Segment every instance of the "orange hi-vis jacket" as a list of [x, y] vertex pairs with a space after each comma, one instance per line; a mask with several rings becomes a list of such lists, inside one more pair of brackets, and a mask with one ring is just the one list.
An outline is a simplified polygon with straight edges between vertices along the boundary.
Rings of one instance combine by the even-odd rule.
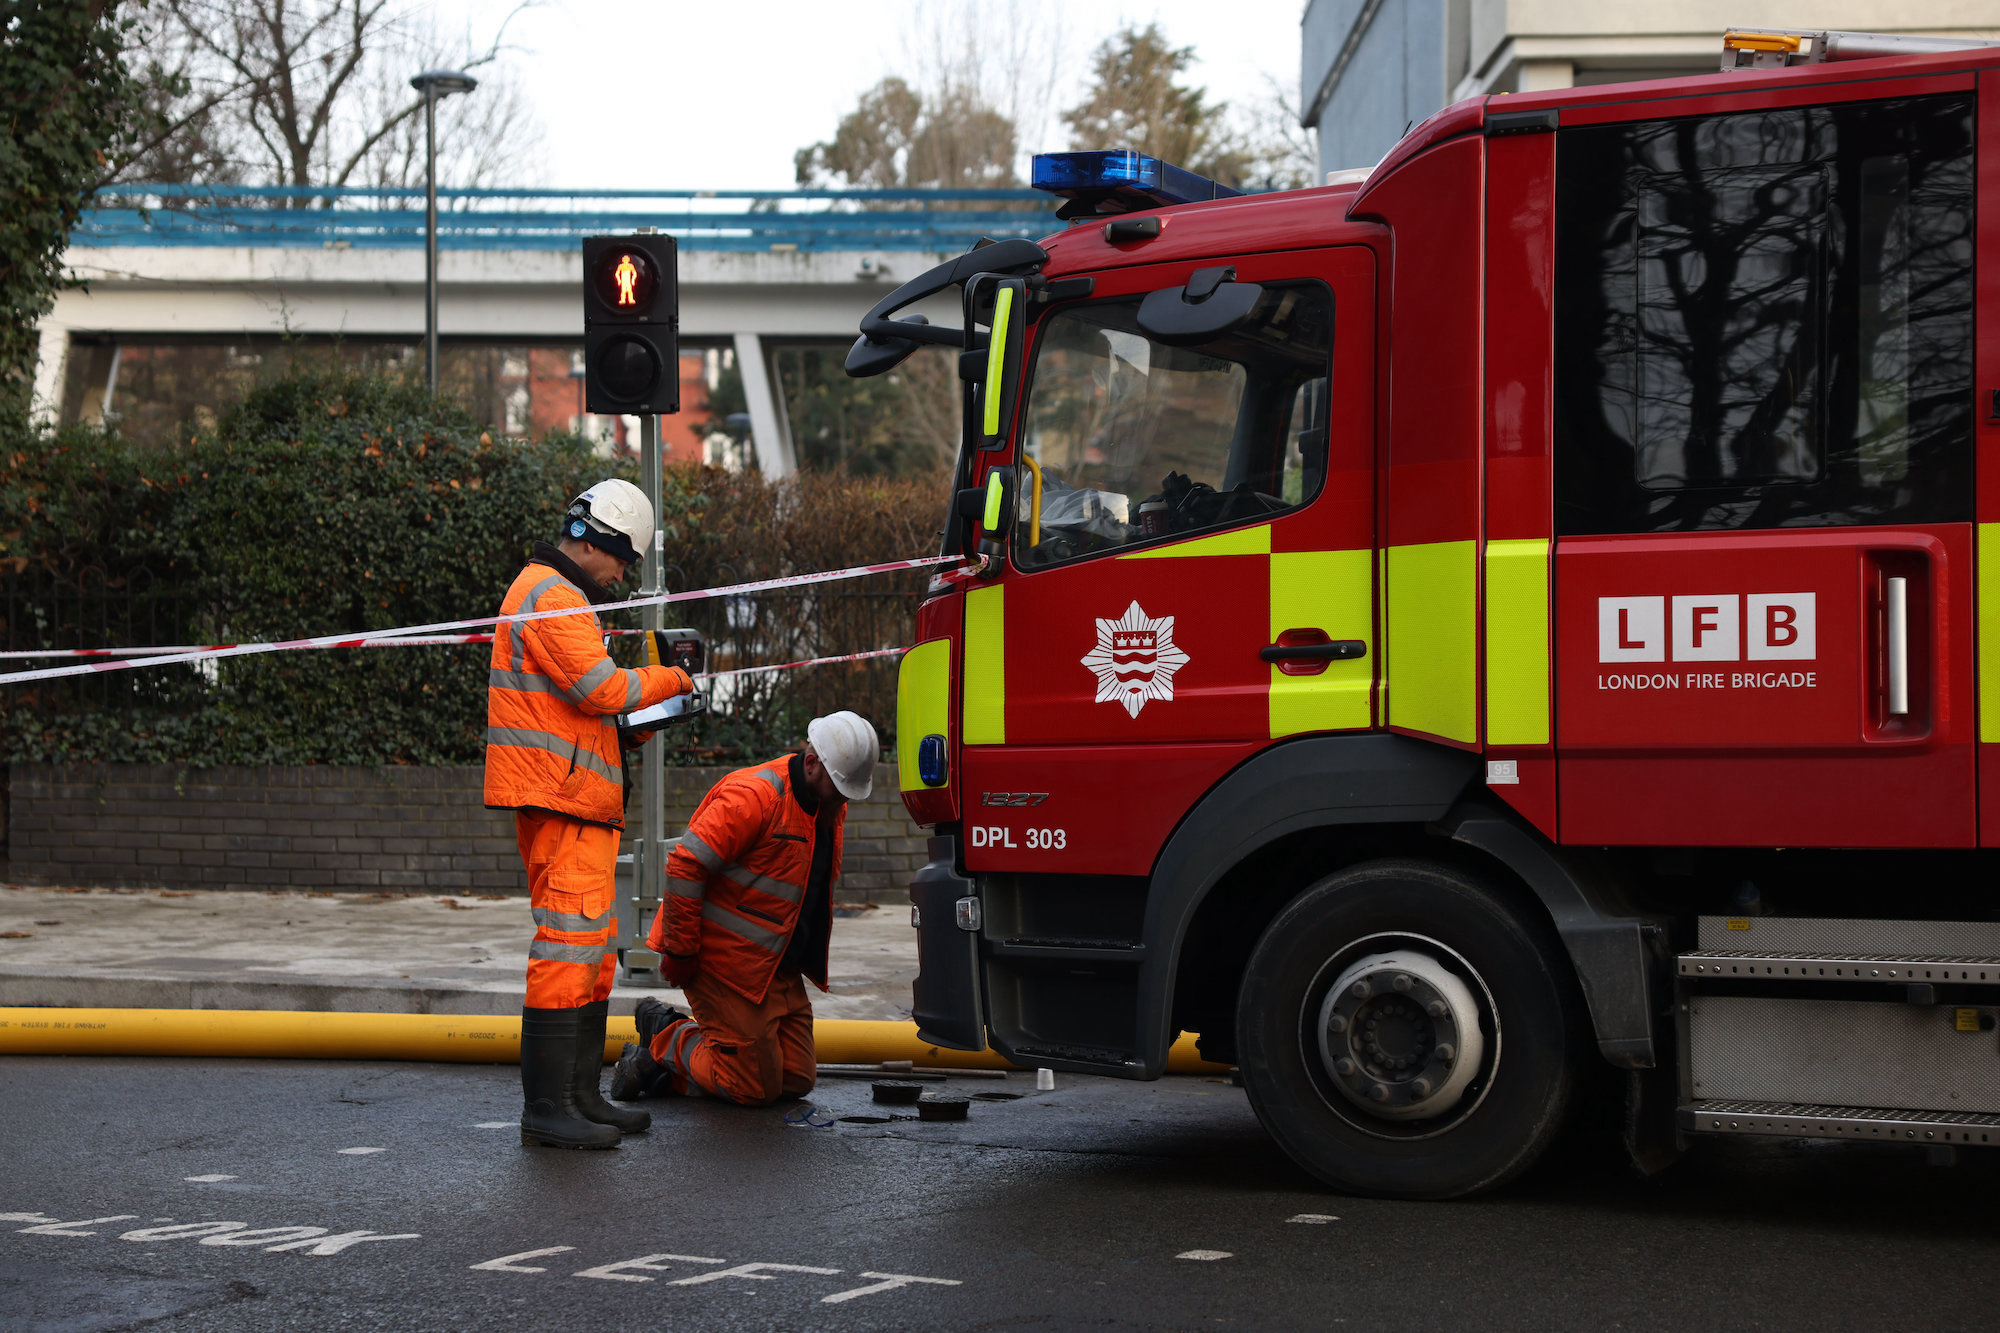
[[[689, 675], [677, 667], [618, 668], [607, 655], [595, 613], [497, 626], [490, 660], [484, 802], [488, 808], [542, 810], [622, 829], [624, 809], [623, 762], [615, 716], [691, 690]], [[552, 547], [538, 543], [534, 560], [517, 576], [502, 602], [501, 615], [586, 605], [606, 598], [573, 563]]]
[[[791, 792], [790, 754], [765, 764], [728, 773], [704, 797], [667, 861], [665, 891], [648, 938], [653, 950], [685, 957], [698, 955], [701, 972], [729, 986], [754, 1004], [763, 1002], [799, 918], [813, 863], [816, 837], [833, 838], [825, 908], [830, 932], [834, 883], [839, 877], [845, 808], [837, 813], [830, 829], [823, 830]], [[805, 975], [823, 990], [827, 989], [826, 955], [807, 960]]]

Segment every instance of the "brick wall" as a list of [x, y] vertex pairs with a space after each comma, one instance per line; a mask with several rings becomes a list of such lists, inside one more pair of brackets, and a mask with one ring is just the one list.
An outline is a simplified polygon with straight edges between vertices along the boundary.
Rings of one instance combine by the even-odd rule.
[[[362, 891], [526, 893], [510, 814], [485, 810], [481, 803], [482, 768], [353, 767], [339, 766], [186, 768], [168, 765], [100, 764], [13, 764], [8, 775], [6, 875], [11, 882], [65, 886], [178, 887]], [[924, 832], [908, 821], [899, 798], [894, 765], [881, 767], [871, 800], [850, 807], [841, 899], [898, 901], [924, 858]], [[677, 833], [700, 798], [725, 769], [668, 769], [668, 833]]]

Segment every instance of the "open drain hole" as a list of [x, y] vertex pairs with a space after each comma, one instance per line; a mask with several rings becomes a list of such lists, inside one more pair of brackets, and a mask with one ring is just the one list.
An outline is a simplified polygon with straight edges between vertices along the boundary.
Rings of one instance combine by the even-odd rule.
[[1021, 1099], [1023, 1094], [1007, 1092], [979, 1092], [971, 1094], [973, 1099], [985, 1101], [1004, 1101]]
[[887, 1116], [859, 1115], [848, 1115], [840, 1118], [843, 1123], [872, 1124], [883, 1124], [891, 1122], [891, 1117]]

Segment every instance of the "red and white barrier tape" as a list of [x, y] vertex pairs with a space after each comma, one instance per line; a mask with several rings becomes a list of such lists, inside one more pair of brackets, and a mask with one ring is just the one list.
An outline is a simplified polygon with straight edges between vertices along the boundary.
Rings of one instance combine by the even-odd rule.
[[332, 635], [278, 642], [220, 645], [153, 656], [98, 659], [71, 665], [0, 674], [1, 685], [144, 667], [293, 650], [381, 645], [383, 640], [405, 641], [411, 637], [604, 611], [625, 610], [726, 596], [737, 596], [850, 579], [874, 574], [962, 563], [959, 556], [934, 556], [873, 564], [805, 575], [795, 575], [728, 586], [635, 598], [602, 606], [589, 605], [406, 627], [360, 635]]
[[736, 668], [718, 672], [700, 674], [696, 679], [710, 681], [744, 675], [847, 662], [901, 655], [906, 649], [898, 647], [810, 659], [787, 663]]
[[[696, 673], [699, 679], [708, 680], [901, 655], [906, 649], [899, 647], [779, 663], [736, 668], [714, 672]], [[366, 640], [350, 645], [322, 645], [327, 648], [344, 647], [452, 646], [490, 644], [495, 636], [490, 633], [446, 636], [417, 636]], [[73, 650], [36, 650], [0, 653], [0, 658], [41, 657], [105, 657], [200, 651], [202, 646], [123, 649]], [[637, 629], [612, 629], [605, 632], [610, 635], [637, 635], [645, 632]]]
[[[0, 651], [0, 659], [97, 658], [124, 658], [198, 652], [235, 646], [230, 644], [208, 644], [204, 645], [164, 645], [135, 648], [14, 650]], [[472, 634], [427, 636], [419, 635], [366, 639], [355, 642], [317, 645], [323, 649], [354, 647], [449, 646], [490, 644], [495, 636], [489, 632]], [[602, 631], [608, 636], [630, 636], [643, 634], [645, 630], [620, 628]]]

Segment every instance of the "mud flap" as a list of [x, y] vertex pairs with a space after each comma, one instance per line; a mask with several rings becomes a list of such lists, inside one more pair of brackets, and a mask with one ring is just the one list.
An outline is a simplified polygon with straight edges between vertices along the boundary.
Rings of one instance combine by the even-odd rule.
[[[917, 872], [910, 886], [914, 924], [918, 930], [919, 973], [913, 984], [914, 1014], [922, 1041], [959, 1050], [976, 1051], [987, 1049], [979, 957], [978, 900], [973, 883], [956, 872], [956, 838], [944, 836], [928, 839], [929, 862]], [[960, 900], [973, 903], [970, 928], [960, 925]]]

